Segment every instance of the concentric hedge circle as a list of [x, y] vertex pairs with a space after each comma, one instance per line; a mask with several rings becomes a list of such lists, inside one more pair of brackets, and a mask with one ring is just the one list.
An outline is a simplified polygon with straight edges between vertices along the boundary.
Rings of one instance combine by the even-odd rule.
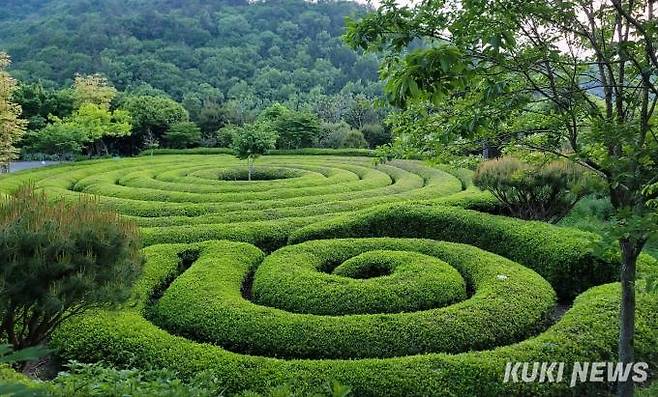
[[[259, 267], [254, 280], [253, 289], [254, 300], [259, 304], [280, 308], [291, 312], [330, 315], [410, 312], [446, 306], [464, 300], [466, 296], [466, 284], [457, 270], [438, 258], [427, 254], [415, 247], [393, 244], [381, 244], [385, 249], [360, 252], [361, 248], [373, 249], [364, 241], [346, 242], [352, 246], [345, 247], [345, 242], [331, 241], [316, 245], [307, 244], [286, 250], [281, 250], [271, 256]], [[401, 247], [406, 251], [398, 251]]]
[[460, 181], [448, 173], [424, 166], [417, 161], [401, 161], [375, 166], [372, 158], [325, 156], [276, 156], [260, 158], [256, 163], [256, 174], [267, 180], [250, 181], [234, 180], [229, 176], [235, 174], [235, 179], [242, 179], [245, 163], [229, 155], [170, 155], [162, 156], [85, 162], [24, 172], [0, 179], [0, 192], [10, 193], [23, 183], [32, 182], [54, 196], [75, 200], [80, 193], [96, 195], [101, 206], [116, 210], [133, 219], [141, 226], [146, 244], [192, 242], [214, 239], [226, 239], [250, 242], [269, 252], [284, 245], [289, 233], [302, 226], [330, 217], [334, 214], [367, 208], [377, 204], [397, 202], [412, 199], [432, 199], [459, 192], [463, 186]]
[[[208, 248], [202, 249], [198, 260], [193, 267], [175, 280], [158, 303], [152, 309], [153, 314], [149, 318], [156, 324], [175, 333], [229, 348], [233, 351], [264, 356], [296, 358], [354, 358], [399, 356], [433, 352], [458, 352], [488, 348], [522, 339], [530, 334], [545, 321], [554, 304], [554, 294], [549, 284], [535, 273], [515, 263], [472, 247], [427, 240], [381, 239], [338, 240], [314, 241], [281, 249], [268, 257], [256, 274], [254, 289], [271, 290], [277, 288], [277, 278], [272, 275], [281, 272], [300, 287], [305, 284], [317, 293], [294, 297], [294, 289], [289, 306], [296, 306], [298, 312], [309, 312], [321, 298], [331, 299], [349, 308], [349, 296], [339, 297], [334, 290], [321, 291], [337, 281], [355, 281], [334, 276], [316, 277], [318, 272], [304, 272], [303, 268], [326, 263], [332, 256], [340, 261], [364, 253], [383, 249], [416, 253], [445, 260], [458, 270], [475, 292], [468, 300], [448, 307], [406, 313], [359, 315], [342, 315], [334, 309], [331, 316], [308, 315], [257, 305], [243, 298], [241, 288], [250, 270], [249, 264], [259, 259], [243, 261], [242, 265], [228, 261], [215, 261], [219, 254]], [[285, 287], [273, 292], [286, 294]], [[388, 295], [381, 295], [384, 306]]]
[[597, 242], [601, 239], [593, 234], [572, 229], [560, 228], [541, 222], [530, 222], [451, 207], [442, 207], [427, 203], [378, 206], [355, 214], [340, 216], [299, 229], [291, 234], [289, 243], [297, 243], [308, 240], [351, 237], [386, 237], [428, 238], [469, 244], [514, 260], [534, 270], [545, 278], [555, 289], [560, 300], [569, 300], [590, 287], [614, 280], [617, 274], [618, 263], [615, 258], [603, 258], [597, 254]]
[[259, 167], [253, 170], [250, 181], [248, 167], [238, 167], [226, 168], [218, 170], [206, 169], [188, 175], [211, 180], [240, 181], [249, 181], [253, 182], [266, 181], [271, 181], [275, 180], [280, 182], [286, 179], [300, 178], [304, 176], [311, 177], [314, 175], [310, 172], [305, 172], [304, 170], [282, 167]]
[[[577, 298], [572, 307], [561, 320], [537, 336], [521, 342], [490, 350], [453, 354], [435, 353], [383, 359], [316, 360], [292, 360], [243, 354], [238, 352], [241, 347], [226, 343], [220, 347], [195, 342], [180, 329], [181, 338], [145, 320], [144, 315], [151, 318], [154, 309], [149, 298], [180, 270], [181, 257], [198, 252], [198, 261], [172, 284], [155, 308], [156, 312], [168, 311], [182, 325], [194, 330], [212, 330], [231, 332], [231, 325], [239, 328], [240, 341], [262, 342], [272, 338], [296, 344], [301, 336], [295, 333], [281, 334], [282, 326], [272, 329], [267, 321], [274, 309], [256, 305], [244, 299], [239, 290], [242, 278], [264, 258], [265, 254], [249, 244], [230, 242], [207, 242], [196, 244], [155, 245], [146, 249], [148, 263], [144, 278], [135, 286], [135, 305], [117, 312], [103, 311], [67, 322], [58, 332], [53, 343], [64, 356], [148, 366], [162, 366], [175, 369], [183, 376], [190, 376], [200, 371], [208, 370], [232, 391], [248, 388], [259, 390], [275, 384], [288, 383], [309, 393], [324, 388], [328, 380], [337, 380], [353, 387], [356, 395], [377, 396], [385, 395], [404, 396], [449, 395], [474, 396], [523, 395], [586, 395], [606, 387], [598, 383], [580, 384], [571, 390], [567, 384], [514, 384], [501, 382], [505, 365], [509, 361], [602, 361], [614, 356], [616, 348], [616, 331], [619, 288], [614, 284], [593, 288]], [[639, 360], [645, 360], [654, 365], [658, 362], [656, 351], [658, 335], [655, 325], [658, 320], [658, 299], [641, 293], [638, 298], [636, 353]], [[474, 248], [457, 244], [426, 241], [428, 245], [450, 249], [454, 256], [462, 248], [466, 252]], [[486, 327], [476, 330], [452, 323], [457, 329], [477, 335], [488, 332]], [[381, 241], [417, 245], [418, 241], [393, 239]], [[528, 270], [513, 264], [520, 271], [507, 280], [515, 280]], [[300, 314], [280, 312], [280, 320], [290, 319]], [[322, 341], [331, 349], [332, 335], [330, 331]], [[220, 293], [215, 292], [218, 284], [233, 286]], [[482, 314], [478, 307], [473, 307], [473, 317]], [[409, 336], [400, 330], [398, 339]], [[499, 301], [511, 308], [514, 303]], [[304, 335], [310, 343], [313, 335]], [[506, 324], [503, 317], [497, 324]], [[227, 310], [219, 317], [219, 310]], [[366, 239], [371, 244], [379, 241]], [[322, 244], [321, 240], [309, 244]]]
[[[0, 191], [10, 193], [22, 183], [32, 181], [54, 198], [74, 199], [81, 193], [98, 195], [101, 206], [117, 209], [140, 224], [147, 244], [145, 273], [135, 286], [131, 303], [120, 310], [94, 312], [66, 322], [56, 333], [52, 343], [65, 358], [171, 368], [185, 378], [207, 370], [231, 393], [246, 389], [261, 390], [285, 382], [306, 395], [322, 390], [331, 379], [351, 386], [356, 396], [410, 396], [589, 395], [606, 391], [606, 384], [586, 383], [570, 388], [568, 383], [548, 384], [502, 383], [507, 361], [607, 361], [616, 357], [619, 288], [615, 281], [617, 259], [598, 256], [596, 235], [536, 222], [526, 222], [458, 208], [488, 208], [492, 201], [449, 174], [414, 162], [402, 161], [376, 166], [367, 158], [280, 156], [258, 159], [259, 181], [243, 181], [244, 164], [228, 156], [172, 156], [90, 162], [28, 172], [0, 178]], [[636, 358], [658, 366], [658, 298], [638, 291]], [[569, 303], [575, 297], [572, 307], [558, 321], [550, 323], [556, 299]], [[639, 267], [644, 274], [658, 274], [656, 262], [643, 256]]]

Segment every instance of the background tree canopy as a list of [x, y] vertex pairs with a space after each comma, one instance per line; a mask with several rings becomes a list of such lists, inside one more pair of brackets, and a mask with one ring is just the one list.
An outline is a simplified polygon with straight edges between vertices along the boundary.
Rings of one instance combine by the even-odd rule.
[[[346, 17], [358, 18], [366, 14], [368, 8], [355, 2], [328, 0], [311, 3], [303, 0], [255, 2], [224, 0], [210, 2], [170, 0], [105, 0], [98, 2], [87, 0], [6, 0], [0, 20], [0, 52], [7, 52], [14, 60], [10, 73], [20, 83], [13, 96], [28, 123], [29, 140], [22, 142], [23, 158], [71, 158], [84, 152], [90, 155], [104, 153], [134, 154], [156, 141], [167, 146], [209, 146], [228, 145], [230, 141], [216, 135], [224, 126], [241, 126], [255, 121], [261, 112], [278, 103], [290, 110], [278, 123], [279, 129], [292, 127], [303, 136], [292, 138], [283, 133], [277, 145], [286, 148], [322, 145], [321, 126], [344, 122], [357, 131], [372, 126], [368, 134], [358, 131], [331, 146], [376, 146], [390, 141], [390, 133], [382, 124], [388, 110], [374, 105], [381, 94], [381, 84], [378, 77], [379, 55], [359, 53], [346, 46], [342, 39]], [[83, 102], [94, 103], [105, 97], [104, 108], [127, 110], [133, 118], [130, 134], [108, 134], [115, 139], [89, 140], [70, 128], [51, 124], [69, 117]], [[175, 123], [193, 122], [202, 134], [182, 143], [163, 137]], [[110, 92], [91, 91], [100, 98], [82, 98], [73, 91], [83, 89], [86, 83], [102, 82]]]
[[367, 11], [365, 7], [352, 2], [323, 1], [312, 3], [299, 0], [249, 3], [242, 0], [206, 1], [154, 0], [105, 0], [100, 2], [88, 0], [5, 0], [0, 18], [0, 49], [10, 54], [14, 60], [12, 74], [23, 83], [41, 79], [46, 87], [69, 85], [76, 73], [85, 74], [99, 73], [105, 75], [119, 91], [124, 91], [145, 84], [165, 92], [184, 105], [195, 119], [206, 104], [232, 100], [246, 102], [248, 107], [258, 107], [260, 102], [303, 102], [308, 93], [315, 89], [324, 94], [333, 95], [348, 87], [349, 92], [365, 94], [371, 98], [378, 92], [377, 59], [374, 55], [361, 56], [344, 45], [341, 40], [346, 15], [356, 17]]

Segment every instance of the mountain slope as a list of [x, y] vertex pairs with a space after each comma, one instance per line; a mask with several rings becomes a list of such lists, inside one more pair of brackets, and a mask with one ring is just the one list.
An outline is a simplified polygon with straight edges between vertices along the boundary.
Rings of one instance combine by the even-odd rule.
[[23, 81], [43, 80], [48, 85], [60, 85], [70, 82], [75, 73], [103, 73], [121, 90], [147, 83], [157, 89], [165, 91], [179, 101], [191, 96], [225, 99], [250, 97], [266, 102], [283, 101], [306, 96], [310, 91], [332, 95], [344, 89], [372, 94], [378, 91], [376, 58], [358, 55], [343, 45], [340, 38], [344, 28], [344, 17], [366, 12], [364, 7], [352, 2], [323, 1], [311, 3], [300, 0], [253, 2], [234, 0], [5, 0], [4, 9], [9, 11], [0, 20], [0, 51], [9, 52], [14, 61], [12, 73]]

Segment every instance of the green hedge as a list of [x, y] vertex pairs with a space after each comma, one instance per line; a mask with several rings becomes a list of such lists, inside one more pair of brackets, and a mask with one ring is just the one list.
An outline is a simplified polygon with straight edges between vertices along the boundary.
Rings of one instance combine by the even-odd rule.
[[[152, 202], [152, 208], [164, 202], [167, 206], [179, 208], [181, 204], [186, 205], [193, 203], [212, 203], [206, 207], [210, 210], [217, 208], [223, 203], [240, 203], [245, 201], [256, 200], [271, 202], [281, 199], [297, 199], [304, 202], [312, 203], [314, 198], [322, 198], [326, 201], [331, 200], [341, 200], [349, 197], [370, 196], [377, 194], [388, 194], [415, 189], [423, 187], [424, 182], [421, 177], [408, 173], [403, 170], [391, 168], [388, 174], [368, 167], [352, 166], [353, 172], [361, 177], [357, 181], [338, 184], [298, 188], [284, 188], [253, 192], [249, 191], [236, 192], [196, 193], [161, 190], [131, 186], [121, 186], [113, 182], [126, 173], [124, 169], [89, 177], [82, 180], [73, 186], [76, 191], [110, 197], [132, 200], [141, 200]], [[395, 179], [397, 183], [391, 185], [391, 178]]]
[[[571, 390], [567, 384], [506, 384], [501, 381], [507, 361], [607, 361], [616, 358], [619, 285], [589, 287], [616, 279], [616, 261], [596, 255], [597, 236], [535, 222], [526, 222], [453, 207], [495, 212], [501, 209], [491, 196], [468, 185], [466, 173], [455, 173], [459, 178], [416, 161], [396, 161], [377, 166], [370, 157], [265, 155], [256, 162], [259, 170], [285, 179], [248, 182], [219, 180], [245, 167], [231, 155], [210, 156], [186, 154], [84, 162], [0, 176], [0, 192], [11, 193], [23, 183], [32, 181], [54, 199], [76, 200], [81, 192], [97, 195], [101, 206], [118, 210], [139, 223], [147, 244], [174, 243], [147, 247], [148, 267], [134, 289], [132, 304], [113, 311], [97, 311], [66, 322], [55, 334], [53, 344], [64, 358], [173, 369], [188, 380], [206, 369], [225, 387], [227, 394], [247, 389], [262, 391], [286, 383], [304, 395], [322, 391], [330, 380], [352, 386], [356, 396], [423, 396], [440, 394], [466, 396], [593, 395], [607, 391], [605, 384], [581, 384]], [[636, 351], [638, 359], [658, 366], [658, 298], [643, 292], [639, 282]], [[439, 271], [447, 264], [460, 273], [458, 302], [443, 308], [439, 288], [421, 283], [429, 278], [442, 288], [452, 288], [449, 274]], [[546, 319], [554, 304], [554, 289], [563, 301], [576, 297], [570, 310], [546, 330]], [[402, 261], [410, 257], [426, 261], [438, 272], [415, 278]], [[387, 270], [392, 275], [360, 280], [343, 277]], [[644, 256], [639, 267], [643, 274], [658, 274]], [[337, 237], [362, 238], [331, 241], [304, 241]], [[413, 294], [403, 296], [406, 281]], [[291, 242], [300, 243], [267, 255]], [[218, 239], [246, 242], [200, 242]], [[357, 283], [374, 285], [359, 290]]]
[[245, 167], [243, 163], [232, 156], [171, 155], [134, 158], [91, 161], [23, 172], [0, 178], [0, 192], [11, 193], [22, 184], [33, 183], [55, 199], [76, 200], [81, 193], [95, 195], [101, 206], [124, 214], [141, 226], [146, 244], [192, 242], [214, 239], [226, 239], [250, 242], [269, 252], [284, 245], [289, 233], [303, 226], [344, 213], [380, 204], [412, 200], [425, 200], [446, 197], [460, 191], [461, 183], [448, 173], [428, 167], [417, 161], [394, 161], [377, 167], [370, 158], [323, 156], [267, 156], [260, 158], [256, 167], [265, 171], [292, 173], [300, 177], [270, 181], [233, 181], [219, 180], [220, 174]]
[[[244, 221], [272, 220], [276, 217], [307, 216], [299, 207], [316, 206], [342, 207], [341, 211], [358, 209], [380, 203], [414, 199], [430, 199], [460, 192], [460, 182], [447, 173], [426, 167], [417, 162], [396, 162], [375, 167], [370, 159], [356, 158], [280, 156], [262, 158], [258, 161], [266, 169], [285, 167], [292, 171], [302, 172], [306, 176], [279, 181], [231, 182], [192, 176], [197, 172], [217, 173], [243, 165], [240, 161], [229, 156], [193, 156], [189, 155], [95, 161], [31, 171], [0, 178], [0, 192], [12, 193], [22, 184], [32, 182], [52, 195], [72, 200], [77, 198], [80, 192], [96, 195], [101, 205], [117, 210], [124, 214], [141, 218], [196, 217], [229, 214], [227, 222], [243, 221], [234, 213], [245, 213]], [[317, 210], [310, 215], [328, 214], [326, 210]], [[272, 214], [273, 211], [284, 211], [282, 215]], [[164, 219], [163, 226], [173, 226]], [[160, 226], [151, 223], [144, 226]]]
[[[366, 314], [410, 312], [442, 307], [467, 299], [466, 286], [461, 274], [454, 268], [437, 258], [415, 252], [388, 250], [365, 251], [354, 256], [353, 246], [346, 250], [341, 244], [332, 242], [312, 247], [303, 244], [278, 251], [269, 257], [257, 270], [252, 288], [255, 303], [275, 307], [293, 312], [326, 315]], [[363, 242], [357, 241], [355, 245], [359, 248]]]
[[[208, 244], [193, 267], [175, 280], [158, 303], [153, 307], [149, 318], [156, 324], [174, 333], [228, 347], [232, 350], [250, 354], [296, 358], [348, 358], [397, 356], [433, 352], [459, 352], [472, 349], [482, 349], [523, 339], [541, 327], [554, 304], [554, 294], [550, 286], [533, 272], [505, 259], [472, 247], [426, 240], [364, 239], [360, 240], [317, 241], [285, 248], [272, 254], [264, 266], [292, 277], [299, 284], [285, 291], [285, 277], [278, 278], [282, 284], [276, 292], [290, 294], [289, 299], [298, 303], [308, 297], [310, 306], [322, 295], [321, 282], [307, 285], [319, 295], [314, 299], [311, 293], [301, 297], [292, 296], [318, 272], [307, 278], [300, 268], [307, 259], [315, 264], [326, 262], [332, 254], [339, 261], [373, 250], [392, 250], [419, 253], [441, 259], [455, 267], [475, 292], [468, 300], [448, 307], [405, 313], [362, 315], [320, 316], [288, 312], [275, 308], [257, 305], [243, 298], [241, 291], [243, 283], [261, 257], [256, 253], [246, 256], [236, 249], [226, 250], [226, 243]], [[255, 275], [254, 292], [259, 288], [260, 271]], [[147, 253], [167, 249], [159, 246], [147, 248]], [[272, 282], [272, 272], [266, 270], [264, 278]], [[495, 277], [502, 274], [510, 278], [501, 282]], [[340, 301], [340, 297], [334, 292], [334, 301]]]
[[[375, 157], [375, 151], [367, 149], [339, 149], [317, 148], [303, 148], [301, 149], [277, 149], [269, 151], [267, 155], [322, 155], [345, 156], [352, 156]], [[228, 154], [234, 154], [233, 149], [227, 148], [194, 148], [190, 149], [163, 149], [145, 150], [139, 154], [140, 156], [163, 155], [198, 154], [205, 155]]]
[[[254, 192], [274, 189], [303, 187], [312, 187], [320, 185], [345, 183], [358, 181], [361, 177], [347, 169], [332, 167], [326, 165], [318, 165], [306, 164], [299, 161], [292, 163], [287, 162], [276, 167], [302, 172], [303, 176], [294, 179], [273, 181], [253, 181], [253, 183], [238, 181], [233, 182], [218, 180], [218, 174], [232, 168], [222, 168], [202, 166], [181, 169], [177, 167], [164, 171], [156, 171], [152, 170], [132, 173], [119, 179], [118, 183], [124, 186], [131, 186], [184, 192], [203, 193], [230, 192]], [[259, 165], [256, 170], [270, 167], [270, 165]], [[230, 167], [238, 167], [238, 165], [227, 166]]]
[[560, 299], [569, 300], [590, 287], [615, 280], [619, 265], [615, 258], [604, 258], [596, 253], [597, 235], [572, 229], [562, 228], [539, 222], [530, 222], [451, 207], [411, 204], [395, 204], [381, 206], [356, 213], [313, 224], [292, 233], [289, 242], [296, 243], [309, 240], [351, 237], [419, 237], [464, 243], [501, 255], [518, 262], [538, 272], [554, 287]]
[[[243, 299], [239, 291], [243, 277], [262, 255], [258, 250], [246, 244], [223, 242], [153, 247], [148, 248], [148, 264], [143, 278], [135, 287], [135, 305], [116, 312], [102, 311], [69, 321], [59, 329], [52, 344], [66, 357], [95, 361], [99, 360], [143, 366], [166, 367], [177, 371], [185, 378], [204, 370], [210, 371], [229, 393], [245, 389], [265, 390], [272, 385], [286, 383], [309, 394], [323, 389], [329, 380], [335, 380], [352, 387], [356, 396], [423, 396], [430, 395], [489, 396], [512, 395], [522, 396], [587, 395], [604, 392], [609, 385], [594, 383], [579, 384], [571, 390], [567, 383], [553, 384], [502, 383], [505, 364], [509, 361], [551, 361], [566, 362], [611, 360], [616, 356], [617, 323], [620, 290], [617, 283], [595, 287], [578, 297], [571, 308], [557, 323], [541, 334], [518, 343], [490, 350], [452, 354], [435, 353], [383, 359], [317, 360], [288, 360], [233, 353], [216, 346], [196, 342], [168, 333], [145, 319], [143, 315], [149, 306], [149, 299], [170, 277], [178, 273], [179, 259], [177, 253], [197, 249], [200, 253], [199, 259], [184, 275], [193, 272], [187, 279], [177, 278], [158, 304], [176, 311], [176, 317], [194, 321], [211, 316], [214, 308], [224, 305], [252, 308], [250, 315], [258, 314], [260, 310], [273, 311], [277, 309], [259, 307]], [[658, 364], [658, 329], [654, 326], [658, 321], [658, 302], [653, 295], [638, 293], [636, 359], [646, 361], [653, 367]], [[257, 333], [243, 335], [248, 338], [266, 339], [271, 336], [282, 338], [295, 338], [296, 334], [282, 335], [264, 328]], [[475, 249], [455, 244], [428, 242], [431, 247], [451, 248], [445, 252], [479, 252]], [[249, 323], [250, 317], [234, 317], [222, 320], [227, 324], [226, 332], [231, 332], [230, 325], [241, 327]], [[228, 303], [221, 300], [223, 280], [230, 285], [233, 296]], [[532, 296], [534, 290], [519, 279], [519, 287]], [[504, 260], [522, 274], [533, 274], [528, 270]], [[511, 306], [509, 302], [495, 300], [496, 304]], [[215, 253], [204, 258], [204, 250], [211, 250]], [[193, 300], [176, 303], [176, 297]], [[507, 280], [515, 285], [515, 274]], [[167, 296], [180, 280], [174, 294]], [[525, 298], [516, 294], [514, 300]], [[484, 257], [497, 258], [493, 253]], [[480, 312], [474, 307], [474, 316]], [[197, 316], [186, 315], [193, 311]]]

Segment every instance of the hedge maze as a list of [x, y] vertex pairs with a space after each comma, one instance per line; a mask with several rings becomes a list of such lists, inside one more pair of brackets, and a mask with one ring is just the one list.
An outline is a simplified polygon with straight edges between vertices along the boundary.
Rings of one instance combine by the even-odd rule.
[[[324, 390], [330, 380], [351, 386], [356, 396], [499, 395], [578, 395], [604, 393], [610, 385], [586, 382], [570, 388], [568, 383], [502, 383], [505, 366], [508, 361], [607, 361], [615, 358], [619, 296], [616, 258], [598, 255], [596, 235], [537, 222], [527, 222], [473, 210], [491, 209], [492, 199], [471, 189], [467, 179], [412, 161], [397, 161], [378, 166], [366, 157], [280, 155], [261, 158], [256, 163], [255, 181], [247, 182], [245, 165], [227, 155], [169, 155], [130, 159], [95, 161], [21, 173], [0, 179], [0, 190], [9, 194], [22, 184], [31, 182], [55, 199], [74, 200], [80, 193], [97, 195], [100, 205], [117, 210], [140, 224], [145, 243], [146, 267], [129, 304], [116, 310], [94, 312], [65, 323], [56, 333], [52, 344], [64, 358], [173, 369], [185, 378], [207, 370], [225, 385], [228, 393], [289, 384], [304, 394]], [[638, 295], [636, 358], [658, 366], [658, 299], [640, 291]], [[640, 265], [642, 274], [658, 274], [658, 266], [652, 258], [643, 255]], [[555, 316], [556, 304], [570, 305], [564, 316]]]

